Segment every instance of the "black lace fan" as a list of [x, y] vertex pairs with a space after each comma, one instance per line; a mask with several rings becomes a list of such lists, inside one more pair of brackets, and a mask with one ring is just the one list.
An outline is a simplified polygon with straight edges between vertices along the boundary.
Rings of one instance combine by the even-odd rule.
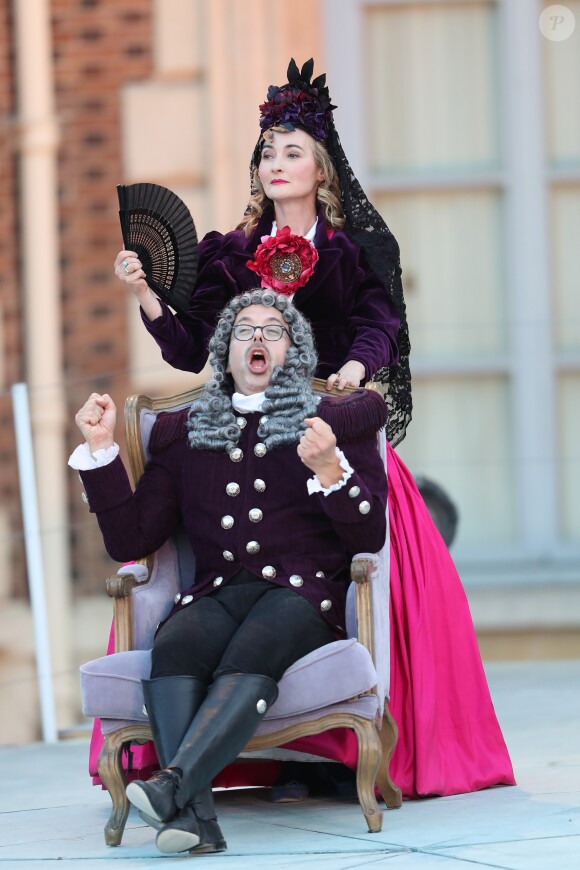
[[159, 185], [148, 183], [139, 183], [130, 185], [118, 185], [119, 213], [125, 249], [135, 251], [141, 261], [150, 287], [166, 302], [180, 313], [186, 313], [197, 275], [198, 257], [197, 234], [191, 214], [183, 201], [172, 191]]

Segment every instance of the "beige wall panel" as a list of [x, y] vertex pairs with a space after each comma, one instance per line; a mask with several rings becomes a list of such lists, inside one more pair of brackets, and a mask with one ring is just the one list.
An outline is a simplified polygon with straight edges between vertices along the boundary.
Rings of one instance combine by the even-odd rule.
[[177, 195], [182, 199], [189, 209], [193, 217], [198, 237], [199, 240], [213, 228], [213, 222], [206, 206], [207, 200], [207, 188], [188, 185], [175, 184], [171, 187]]
[[564, 5], [574, 13], [576, 21], [576, 31], [567, 39], [559, 42], [543, 39], [544, 65], [546, 76], [546, 134], [549, 157], [555, 164], [564, 166], [572, 162], [577, 164], [580, 160], [580, 0], [568, 0]]
[[425, 475], [443, 487], [455, 503], [460, 513], [460, 519], [455, 549], [460, 556], [462, 547], [475, 548], [513, 543], [515, 532], [515, 518], [510, 441], [509, 393], [505, 382], [495, 377], [414, 380], [414, 409], [413, 420], [405, 440], [398, 450], [414, 475]]
[[560, 441], [559, 469], [561, 497], [561, 530], [565, 540], [580, 543], [580, 381], [580, 373], [564, 376], [560, 380], [558, 393], [559, 407]]
[[11, 525], [8, 512], [4, 509], [0, 508], [0, 607], [4, 601], [12, 595], [12, 588], [11, 565], [12, 563], [11, 552], [13, 544], [11, 538]]
[[131, 387], [132, 391], [152, 396], [166, 396], [187, 390], [208, 379], [206, 374], [197, 375], [193, 373], [176, 370], [163, 360], [158, 346], [154, 340], [147, 332], [142, 323], [138, 306], [134, 299], [129, 299], [129, 337], [131, 349]]
[[193, 82], [148, 82], [127, 86], [122, 93], [122, 127], [125, 181], [155, 181], [169, 185], [172, 178], [188, 179], [201, 177], [204, 170], [204, 144], [201, 103], [202, 95], [200, 85]]
[[207, 7], [208, 37], [208, 127], [205, 131], [211, 155], [209, 170], [211, 179], [211, 194], [216, 228], [224, 231], [232, 228], [239, 220], [247, 203], [249, 191], [248, 164], [259, 133], [259, 104], [264, 100], [269, 83], [284, 83], [289, 58], [294, 55], [299, 64], [311, 56], [315, 57], [317, 71], [324, 71], [320, 35], [320, 3], [299, 0], [291, 5], [263, 0], [213, 0]]
[[571, 186], [566, 188], [556, 188], [552, 194], [552, 216], [551, 225], [554, 262], [555, 307], [554, 318], [555, 340], [558, 349], [566, 351], [580, 351], [580, 299], [579, 286], [580, 264], [580, 247], [578, 243], [578, 229], [580, 225], [580, 186]]
[[372, 170], [453, 168], [495, 164], [498, 160], [495, 85], [495, 17], [493, 4], [483, 2], [464, 4], [426, 4], [412, 10], [406, 4], [392, 7], [372, 7], [367, 10], [365, 37], [368, 43], [366, 79], [369, 87], [368, 108], [369, 117], [368, 158]]
[[481, 191], [470, 193], [435, 193], [396, 195], [375, 195], [374, 201], [398, 240], [400, 246], [413, 356], [436, 358], [480, 356], [494, 354], [505, 349], [504, 290], [501, 263], [501, 216], [499, 199], [495, 193]]
[[206, 47], [205, 34], [206, 29], [204, 12], [208, 4], [207, 0], [153, 0], [153, 43], [154, 61], [157, 75], [179, 76], [200, 70], [205, 64], [205, 51]]

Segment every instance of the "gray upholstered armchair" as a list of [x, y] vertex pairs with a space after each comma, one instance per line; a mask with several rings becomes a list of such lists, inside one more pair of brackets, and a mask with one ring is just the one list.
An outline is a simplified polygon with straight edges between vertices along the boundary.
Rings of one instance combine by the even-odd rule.
[[[341, 727], [353, 728], [358, 740], [357, 788], [359, 801], [370, 832], [381, 831], [382, 813], [375, 796], [376, 785], [390, 809], [401, 806], [401, 793], [389, 777], [389, 761], [396, 743], [397, 729], [388, 709], [389, 666], [389, 541], [379, 554], [358, 554], [352, 563], [347, 612], [348, 638], [326, 645], [294, 663], [285, 673], [279, 685], [279, 696], [262, 721], [245, 752], [265, 751], [303, 737]], [[115, 652], [81, 666], [81, 684], [84, 714], [100, 718], [105, 742], [99, 759], [99, 774], [112, 799], [113, 810], [104, 830], [107, 845], [120, 845], [129, 810], [121, 761], [123, 747], [131, 743], [142, 743], [151, 739], [140, 680], [150, 676], [152, 644], [156, 626], [167, 614], [184, 578], [184, 585], [189, 585], [194, 571], [194, 558], [187, 541], [179, 535], [167, 542], [142, 565], [124, 567], [120, 573], [107, 580], [107, 592], [114, 600]], [[141, 476], [147, 461], [147, 443], [158, 412], [187, 407], [198, 393], [199, 389], [165, 399], [131, 396], [125, 404], [126, 439], [134, 482]], [[325, 392], [323, 382], [315, 382], [315, 389]], [[378, 438], [378, 449], [384, 450], [384, 438]]]

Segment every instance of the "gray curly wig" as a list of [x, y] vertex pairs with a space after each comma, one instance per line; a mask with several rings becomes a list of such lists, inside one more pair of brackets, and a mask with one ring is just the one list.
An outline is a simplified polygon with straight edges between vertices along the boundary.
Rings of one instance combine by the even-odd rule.
[[317, 360], [311, 328], [308, 322], [287, 297], [270, 289], [258, 288], [234, 297], [222, 311], [214, 333], [209, 343], [210, 361], [214, 374], [205, 386], [202, 395], [192, 403], [188, 420], [188, 439], [190, 448], [230, 451], [236, 447], [242, 433], [231, 402], [234, 386], [233, 379], [226, 371], [232, 332], [236, 317], [245, 307], [260, 304], [277, 309], [288, 326], [292, 342], [283, 365], [275, 367], [270, 383], [266, 389], [262, 413], [264, 417], [256, 433], [268, 449], [296, 444], [305, 428], [304, 419], [315, 414], [319, 400], [312, 390], [311, 383]]

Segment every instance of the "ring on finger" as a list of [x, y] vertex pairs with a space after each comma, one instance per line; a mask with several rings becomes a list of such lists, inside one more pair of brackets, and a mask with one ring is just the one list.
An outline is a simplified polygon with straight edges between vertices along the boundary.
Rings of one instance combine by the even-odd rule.
[[128, 273], [128, 262], [127, 260], [123, 260], [121, 264], [122, 267], [124, 272], [127, 273]]

